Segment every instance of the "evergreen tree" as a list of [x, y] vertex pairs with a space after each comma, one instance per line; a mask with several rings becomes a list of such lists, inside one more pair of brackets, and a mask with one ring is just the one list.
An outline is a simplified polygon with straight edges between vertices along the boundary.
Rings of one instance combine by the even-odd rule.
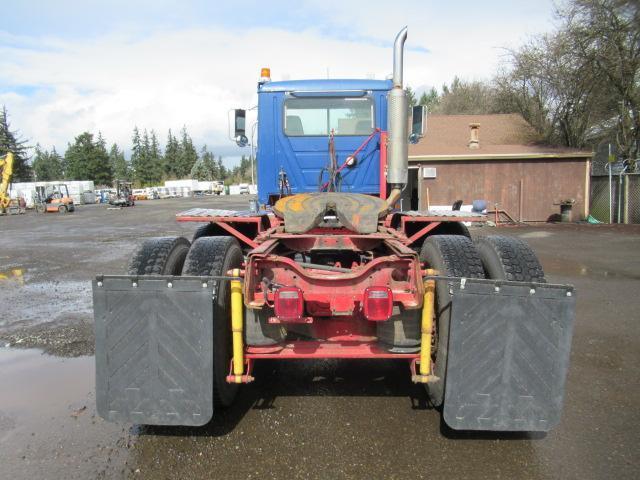
[[131, 162], [134, 170], [134, 177], [137, 183], [142, 186], [150, 186], [160, 182], [162, 175], [161, 152], [158, 145], [157, 138], [154, 131], [151, 131], [151, 137], [146, 129], [141, 137], [137, 126], [134, 130]]
[[145, 127], [144, 133], [142, 137], [140, 171], [138, 177], [142, 187], [152, 183], [150, 177], [154, 176], [151, 171], [152, 167], [150, 160], [150, 141], [147, 129]]
[[92, 180], [99, 185], [107, 185], [112, 183], [113, 177], [113, 172], [109, 161], [109, 157], [104, 146], [104, 141], [100, 135], [97, 141], [94, 141], [92, 133], [85, 132], [75, 138], [74, 144], [70, 145], [65, 153], [66, 173], [67, 178], [73, 180]]
[[405, 89], [406, 94], [409, 107], [413, 107], [413, 106], [417, 105], [417, 100], [413, 91], [411, 87], [407, 86]]
[[63, 178], [62, 160], [54, 147], [51, 153], [42, 149], [38, 143], [35, 148], [35, 154], [32, 163], [32, 167], [36, 181], [44, 181], [59, 180]]
[[151, 183], [159, 183], [162, 178], [163, 174], [163, 165], [164, 161], [162, 155], [157, 136], [154, 130], [151, 130], [150, 144], [149, 153], [149, 166], [151, 170], [149, 176]]
[[180, 160], [180, 144], [169, 128], [163, 164], [163, 173], [166, 178], [173, 179], [179, 178], [177, 172], [178, 172]]
[[131, 167], [133, 171], [132, 174], [133, 177], [136, 181], [141, 183], [141, 177], [143, 169], [142, 166], [143, 149], [141, 140], [138, 128], [135, 126], [133, 131], [132, 142]]
[[436, 89], [432, 87], [429, 92], [423, 92], [418, 103], [420, 105], [427, 107], [428, 111], [432, 111], [439, 104], [440, 98]]
[[13, 153], [14, 158], [13, 173], [13, 181], [26, 181], [30, 180], [32, 176], [32, 172], [28, 162], [29, 157], [26, 144], [27, 140], [22, 140], [18, 131], [11, 131], [7, 110], [4, 105], [0, 113], [0, 156], [5, 156], [9, 151]]
[[206, 145], [204, 145], [201, 151], [200, 157], [193, 166], [191, 172], [191, 178], [201, 181], [211, 181], [216, 179], [217, 166], [214, 155], [208, 151]]
[[98, 132], [98, 137], [96, 143], [96, 147], [101, 150], [104, 154], [108, 155], [107, 153], [106, 146], [106, 142], [103, 137], [101, 131]]
[[150, 177], [153, 177], [152, 168], [151, 149], [151, 145], [150, 140], [147, 129], [145, 127], [144, 133], [142, 137], [142, 155], [141, 162], [142, 166], [140, 178], [144, 187], [151, 181]]
[[131, 173], [129, 165], [125, 158], [123, 150], [122, 152], [115, 142], [110, 149], [109, 157], [109, 161], [111, 166], [114, 173], [114, 178], [121, 180], [130, 180], [131, 176]]
[[216, 179], [217, 180], [223, 181], [227, 179], [229, 175], [229, 173], [225, 166], [223, 165], [222, 160], [222, 156], [219, 156], [217, 162], [217, 167], [216, 171], [218, 176]]
[[179, 158], [177, 173], [178, 178], [184, 178], [189, 175], [193, 166], [198, 159], [198, 155], [191, 138], [188, 134], [185, 125], [182, 130], [181, 135]]
[[64, 160], [62, 156], [58, 153], [55, 147], [52, 147], [52, 151], [49, 154], [49, 161], [51, 166], [51, 170], [52, 174], [56, 180], [66, 178], [64, 168]]

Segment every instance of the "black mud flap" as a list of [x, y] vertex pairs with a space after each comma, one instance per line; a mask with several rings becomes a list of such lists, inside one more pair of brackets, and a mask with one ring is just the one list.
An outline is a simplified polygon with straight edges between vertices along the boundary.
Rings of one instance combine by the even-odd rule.
[[110, 277], [97, 277], [93, 284], [93, 293], [96, 345], [96, 391], [97, 411], [105, 420], [140, 424], [201, 426], [209, 422], [213, 413], [213, 349], [212, 328], [213, 308], [212, 295], [213, 280], [203, 277]]
[[489, 281], [459, 279], [451, 284], [453, 296], [443, 416], [449, 427], [459, 430], [509, 431], [548, 431], [559, 422], [562, 408], [565, 382], [569, 359], [575, 310], [575, 294], [572, 286], [507, 282], [497, 283]]

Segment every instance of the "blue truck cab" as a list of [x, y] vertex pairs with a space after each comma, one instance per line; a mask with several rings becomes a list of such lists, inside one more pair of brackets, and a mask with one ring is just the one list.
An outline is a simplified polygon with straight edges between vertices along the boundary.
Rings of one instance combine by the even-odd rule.
[[387, 95], [392, 86], [391, 80], [328, 79], [324, 80], [269, 81], [261, 82], [258, 87], [258, 145], [257, 158], [258, 198], [260, 204], [272, 204], [282, 195], [278, 172], [283, 171], [286, 175], [292, 194], [318, 191], [327, 178], [326, 170], [330, 163], [329, 144], [331, 131], [334, 136], [336, 163], [339, 167], [373, 134], [356, 158], [355, 163], [340, 172], [340, 191], [349, 193], [380, 194], [380, 130], [387, 130]]

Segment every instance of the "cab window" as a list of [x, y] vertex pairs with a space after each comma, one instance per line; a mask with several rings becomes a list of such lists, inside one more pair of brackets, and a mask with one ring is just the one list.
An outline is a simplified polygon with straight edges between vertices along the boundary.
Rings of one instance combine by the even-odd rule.
[[314, 98], [287, 98], [284, 103], [284, 133], [288, 136], [327, 136], [333, 129], [334, 135], [341, 136], [369, 135], [373, 132], [374, 126], [373, 99], [366, 97], [350, 98], [326, 97], [318, 97]]

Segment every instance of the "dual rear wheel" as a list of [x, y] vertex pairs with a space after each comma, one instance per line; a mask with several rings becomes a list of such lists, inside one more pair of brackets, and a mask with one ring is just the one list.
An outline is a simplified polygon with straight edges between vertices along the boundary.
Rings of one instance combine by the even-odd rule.
[[[515, 238], [503, 236], [492, 236], [480, 237], [474, 242], [465, 236], [459, 235], [434, 235], [424, 241], [420, 254], [420, 259], [431, 268], [437, 270], [440, 275], [444, 276], [530, 282], [545, 282], [543, 270], [534, 252], [525, 242]], [[427, 384], [427, 391], [431, 402], [435, 407], [443, 404], [446, 381], [446, 371], [452, 298], [448, 282], [436, 281], [436, 289], [434, 314], [435, 333], [433, 337], [432, 352], [433, 374], [440, 380]]]
[[[229, 237], [200, 237], [195, 239], [193, 243], [182, 237], [160, 237], [146, 239], [132, 257], [128, 271], [129, 275], [177, 275], [200, 276], [225, 276], [227, 271], [241, 266], [243, 259], [242, 251], [236, 239]], [[238, 385], [225, 382], [232, 356], [229, 314], [230, 308], [229, 281], [216, 281], [214, 289], [215, 302], [213, 317], [213, 370], [214, 374], [213, 391], [214, 408], [230, 406], [238, 390]]]

